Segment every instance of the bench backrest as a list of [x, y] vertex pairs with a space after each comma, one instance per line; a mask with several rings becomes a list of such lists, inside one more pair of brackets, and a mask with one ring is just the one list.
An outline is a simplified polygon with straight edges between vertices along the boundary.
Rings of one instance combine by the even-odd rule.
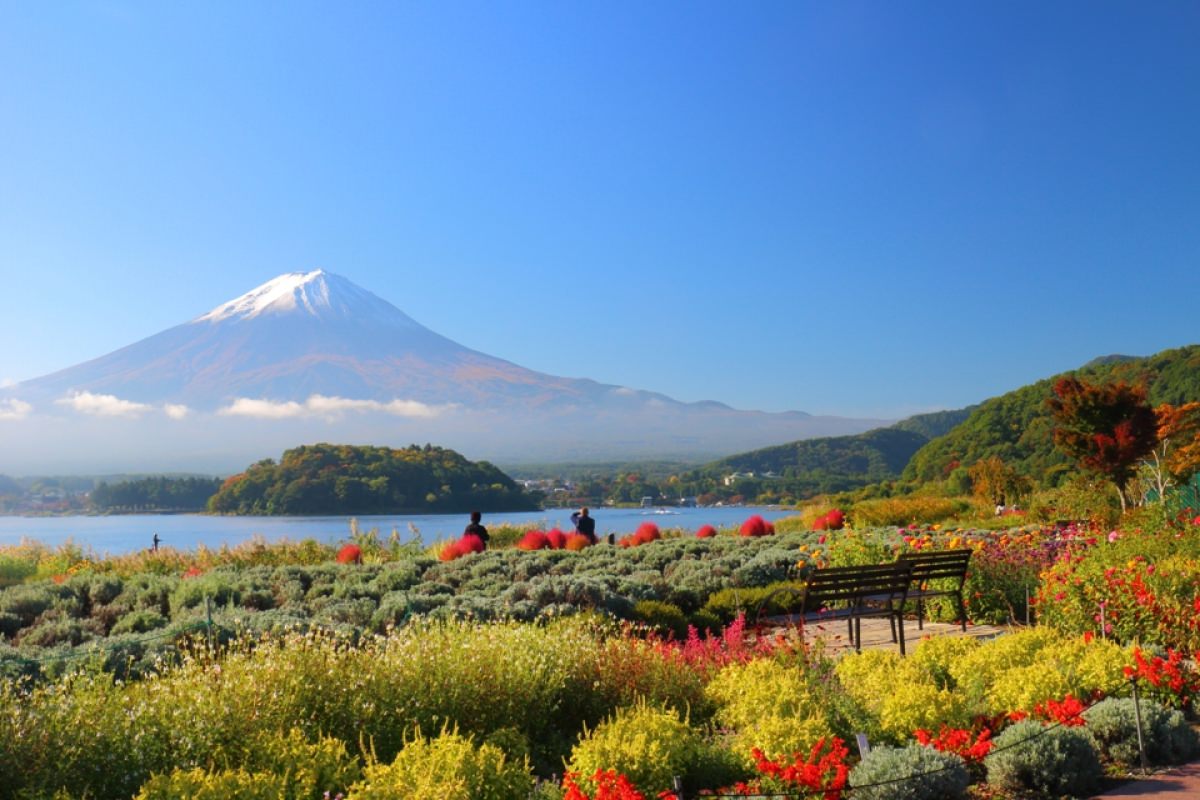
[[960, 549], [921, 553], [908, 553], [899, 557], [896, 563], [909, 563], [912, 567], [912, 582], [919, 587], [932, 580], [948, 578], [964, 581], [972, 551], [971, 549]]
[[898, 562], [888, 564], [825, 568], [811, 571], [805, 579], [805, 609], [810, 611], [841, 602], [853, 604], [868, 598], [903, 602], [911, 580], [912, 566], [909, 562]]

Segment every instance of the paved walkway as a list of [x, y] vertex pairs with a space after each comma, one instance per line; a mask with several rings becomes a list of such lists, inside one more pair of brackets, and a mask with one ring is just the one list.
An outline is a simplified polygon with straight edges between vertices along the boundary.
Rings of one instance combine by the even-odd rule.
[[[923, 629], [918, 629], [915, 620], [905, 620], [904, 629], [906, 651], [911, 652], [923, 638], [952, 635], [957, 636], [963, 635], [983, 639], [996, 638], [1012, 629], [1006, 627], [968, 624], [966, 635], [957, 624], [925, 622]], [[828, 654], [837, 654], [852, 649], [847, 632], [846, 621], [833, 621], [826, 623], [805, 625], [805, 640], [821, 639]], [[869, 618], [861, 620], [862, 649], [883, 649], [898, 651], [898, 644], [893, 642], [888, 620], [880, 618]], [[784, 618], [772, 618], [771, 622], [785, 625]]]
[[1138, 797], [1147, 800], [1184, 800], [1190, 798], [1200, 798], [1200, 763], [1193, 763], [1178, 767], [1173, 767], [1150, 777], [1123, 784], [1112, 790], [1097, 796], [1103, 800]]

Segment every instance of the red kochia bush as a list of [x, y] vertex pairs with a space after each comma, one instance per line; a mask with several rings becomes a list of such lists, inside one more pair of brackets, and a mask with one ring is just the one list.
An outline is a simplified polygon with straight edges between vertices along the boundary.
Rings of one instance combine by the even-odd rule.
[[485, 552], [486, 546], [482, 538], [473, 534], [465, 534], [459, 541], [458, 545], [463, 554]]
[[744, 537], [756, 537], [774, 534], [774, 526], [759, 515], [753, 515], [743, 522], [740, 529], [740, 535]]
[[519, 550], [531, 551], [549, 548], [550, 544], [545, 532], [538, 530], [529, 530], [516, 545]]
[[579, 551], [591, 545], [591, 540], [585, 535], [577, 533], [571, 533], [566, 536], [565, 549], [573, 551]]
[[643, 544], [660, 539], [661, 535], [659, 528], [654, 522], [642, 522], [636, 530], [633, 536], [636, 544]]
[[647, 521], [642, 523], [633, 534], [622, 537], [617, 543], [622, 547], [627, 547], [638, 546], [661, 538], [661, 533], [657, 525], [652, 522]]
[[479, 553], [485, 551], [486, 545], [480, 537], [472, 534], [463, 535], [459, 540], [446, 544], [440, 551], [438, 557], [440, 561], [451, 561], [470, 553]]
[[555, 549], [564, 549], [566, 542], [566, 534], [558, 528], [548, 531], [546, 535], [550, 548]]
[[362, 550], [358, 545], [352, 544], [345, 544], [339, 551], [336, 556], [337, 563], [344, 564], [362, 564]]
[[718, 534], [716, 528], [711, 525], [706, 524], [697, 529], [696, 534], [696, 538], [707, 538], [714, 537]]
[[845, 516], [843, 512], [837, 509], [833, 509], [815, 520], [813, 527], [814, 530], [840, 530], [844, 528], [845, 520]]

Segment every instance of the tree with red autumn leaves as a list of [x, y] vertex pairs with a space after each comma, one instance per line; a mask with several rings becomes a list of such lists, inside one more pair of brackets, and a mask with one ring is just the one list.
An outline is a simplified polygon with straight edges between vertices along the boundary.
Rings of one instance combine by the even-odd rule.
[[1145, 389], [1122, 382], [1094, 386], [1073, 377], [1059, 379], [1053, 388], [1053, 396], [1046, 401], [1056, 424], [1053, 435], [1055, 444], [1064, 452], [1077, 460], [1084, 469], [1104, 476], [1116, 486], [1123, 510], [1127, 507], [1126, 487], [1140, 463], [1154, 448], [1158, 441], [1157, 420], [1154, 410], [1147, 402]]

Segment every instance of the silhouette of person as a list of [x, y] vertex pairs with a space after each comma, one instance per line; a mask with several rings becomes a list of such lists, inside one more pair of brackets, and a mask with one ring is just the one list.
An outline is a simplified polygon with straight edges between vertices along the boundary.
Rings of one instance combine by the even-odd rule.
[[158, 546], [161, 540], [157, 533], [155, 532], [152, 539], [152, 551], [158, 551]]
[[465, 528], [463, 536], [472, 535], [479, 537], [484, 544], [485, 550], [489, 539], [489, 535], [486, 527], [480, 524], [481, 516], [481, 512], [477, 511], [472, 511], [470, 515], [470, 524]]
[[571, 515], [571, 519], [575, 527], [575, 531], [587, 537], [592, 545], [597, 543], [595, 532], [595, 520], [589, 516], [589, 509], [585, 506]]

